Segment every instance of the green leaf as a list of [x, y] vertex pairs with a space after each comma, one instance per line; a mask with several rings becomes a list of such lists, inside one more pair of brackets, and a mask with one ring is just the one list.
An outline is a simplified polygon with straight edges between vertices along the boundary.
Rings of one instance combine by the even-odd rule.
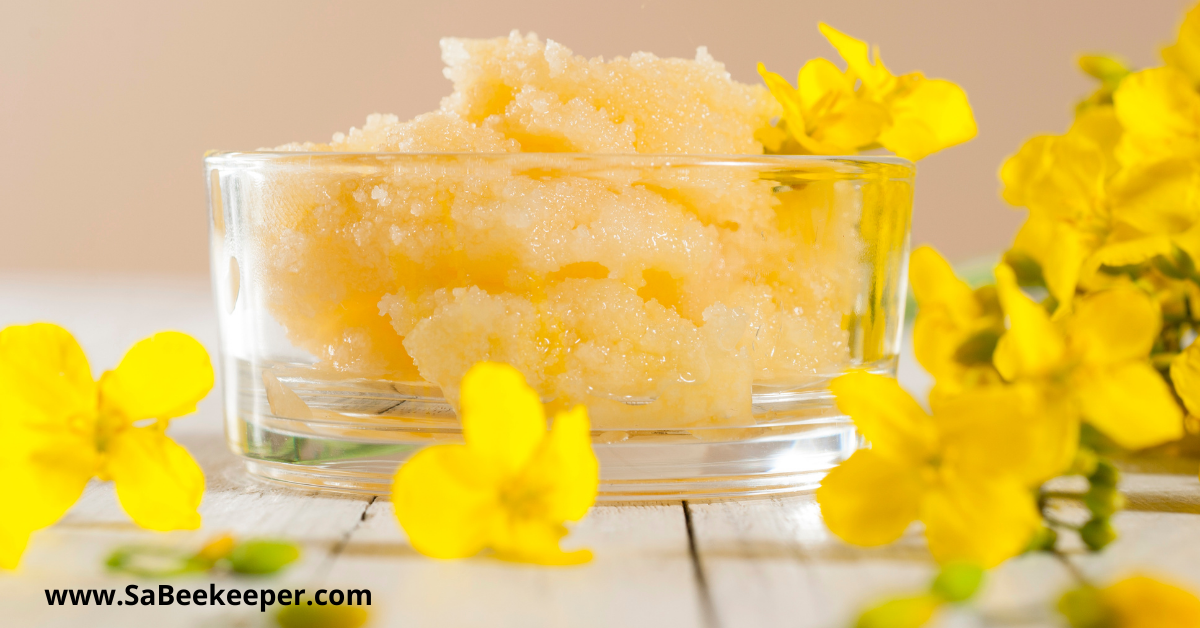
[[300, 551], [296, 545], [285, 541], [263, 540], [250, 540], [236, 545], [228, 557], [232, 570], [236, 573], [261, 575], [274, 573], [298, 559], [300, 555]]

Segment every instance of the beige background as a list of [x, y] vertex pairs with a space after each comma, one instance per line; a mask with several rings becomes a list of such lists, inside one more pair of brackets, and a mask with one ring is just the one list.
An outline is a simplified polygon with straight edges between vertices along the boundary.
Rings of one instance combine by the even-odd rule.
[[205, 192], [199, 160], [206, 149], [250, 149], [297, 140], [324, 140], [379, 110], [406, 118], [434, 108], [450, 86], [442, 77], [437, 41], [440, 36], [498, 36], [518, 27], [556, 40], [584, 55], [617, 56], [644, 49], [665, 56], [690, 56], [703, 44], [741, 81], [757, 81], [757, 60], [790, 77], [808, 57], [834, 55], [815, 27], [820, 20], [881, 45], [885, 61], [897, 72], [917, 69], [962, 83], [975, 106], [981, 134], [972, 143], [920, 163], [914, 242], [932, 242], [956, 260], [1001, 249], [1022, 218], [999, 201], [995, 173], [1001, 161], [1031, 134], [1065, 129], [1073, 102], [1091, 88], [1072, 63], [1077, 51], [1111, 50], [1142, 66], [1158, 63], [1157, 48], [1171, 39], [1188, 3], [1183, 0], [790, 0], [786, 1], [614, 0], [575, 2], [520, 0], [310, 2], [300, 0], [185, 2], [150, 0], [76, 2], [10, 0], [0, 7], [0, 269], [206, 273]]

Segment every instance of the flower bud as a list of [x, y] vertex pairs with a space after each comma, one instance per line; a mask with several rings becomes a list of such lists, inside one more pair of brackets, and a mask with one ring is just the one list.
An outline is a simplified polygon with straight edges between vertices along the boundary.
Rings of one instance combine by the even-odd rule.
[[1117, 468], [1109, 460], [1099, 460], [1096, 465], [1095, 469], [1089, 476], [1089, 482], [1094, 486], [1098, 485], [1116, 487], [1120, 478], [1120, 474]]
[[940, 572], [931, 585], [931, 592], [948, 602], [962, 602], [971, 598], [979, 588], [983, 581], [985, 570], [976, 564], [965, 562], [953, 562], [943, 565]]
[[1084, 586], [1066, 592], [1060, 599], [1057, 606], [1058, 610], [1068, 621], [1072, 628], [1104, 628], [1110, 625], [1111, 617], [1103, 602], [1102, 594], [1095, 587]]
[[1109, 544], [1117, 538], [1117, 533], [1107, 518], [1098, 518], [1094, 517], [1080, 528], [1079, 533], [1082, 540], [1092, 551], [1099, 551]]
[[1125, 498], [1115, 487], [1103, 485], [1093, 485], [1085, 495], [1083, 500], [1085, 505], [1094, 516], [1100, 518], [1108, 518], [1124, 507], [1125, 503]]

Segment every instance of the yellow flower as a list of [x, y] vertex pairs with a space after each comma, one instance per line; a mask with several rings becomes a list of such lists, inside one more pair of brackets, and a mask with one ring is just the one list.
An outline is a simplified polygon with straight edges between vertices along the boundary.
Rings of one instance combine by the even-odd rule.
[[1100, 268], [1139, 264], [1158, 256], [1169, 256], [1176, 245], [1193, 256], [1200, 256], [1200, 164], [1195, 159], [1170, 156], [1153, 161], [1139, 160], [1124, 167], [1117, 161], [1123, 146], [1127, 156], [1137, 128], [1129, 128], [1128, 114], [1121, 116], [1121, 95], [1136, 83], [1137, 74], [1125, 79], [1117, 91], [1118, 106], [1095, 106], [1081, 113], [1065, 136], [1038, 136], [1025, 143], [1017, 154], [1007, 160], [1000, 172], [1006, 201], [1030, 209], [1030, 217], [1019, 233], [1012, 249], [1040, 263], [1047, 287], [1060, 305], [1068, 307], [1080, 283], [1092, 282]]
[[880, 145], [904, 158], [916, 161], [934, 152], [971, 140], [977, 131], [972, 111], [964, 91], [953, 83], [939, 79], [926, 79], [919, 71], [895, 77], [883, 64], [876, 49], [873, 60], [866, 43], [848, 36], [825, 24], [819, 28], [849, 66], [844, 72], [826, 59], [812, 59], [800, 70], [795, 89], [780, 75], [768, 71], [759, 63], [759, 71], [772, 93], [783, 107], [783, 125], [800, 150], [812, 154], [851, 154]]
[[1200, 97], [1187, 74], [1170, 67], [1159, 67], [1136, 72], [1124, 78], [1113, 94], [1114, 109], [1126, 133], [1116, 151], [1121, 163], [1127, 166], [1174, 156], [1195, 157], [1200, 154]]
[[1200, 625], [1200, 599], [1187, 590], [1144, 575], [1137, 575], [1122, 580], [1104, 588], [1082, 587], [1067, 592], [1058, 602], [1058, 609], [1068, 620], [1072, 628], [1194, 628]]
[[1170, 377], [1174, 389], [1183, 402], [1188, 413], [1193, 416], [1200, 416], [1200, 343], [1194, 342], [1172, 360], [1170, 367]]
[[1142, 291], [1125, 285], [1083, 296], [1071, 315], [1056, 321], [1019, 289], [1013, 271], [1004, 264], [996, 269], [997, 287], [1010, 327], [995, 346], [994, 365], [1006, 381], [1027, 383], [1039, 387], [1047, 399], [1060, 399], [1069, 405], [1068, 414], [1078, 413], [1092, 425], [1126, 449], [1140, 449], [1177, 439], [1183, 436], [1182, 416], [1167, 384], [1147, 360], [1161, 326], [1159, 306]]
[[909, 267], [909, 277], [918, 308], [913, 330], [913, 346], [916, 359], [937, 380], [931, 397], [957, 394], [962, 388], [1000, 381], [990, 361], [995, 344], [1004, 330], [1004, 319], [994, 286], [987, 286], [974, 290], [956, 276], [950, 265], [932, 247], [922, 246], [912, 252]]
[[859, 450], [826, 476], [816, 494], [825, 522], [833, 533], [849, 543], [868, 546], [882, 545], [897, 540], [914, 520], [922, 520], [931, 552], [941, 562], [960, 560], [991, 567], [1022, 551], [1042, 522], [1030, 488], [1062, 471], [1064, 445], [1074, 437], [1058, 425], [1041, 420], [1037, 397], [1021, 386], [976, 388], [937, 403], [931, 417], [891, 377], [855, 371], [835, 379], [831, 385], [839, 410], [851, 417], [872, 448]]
[[591, 448], [586, 408], [579, 406], [555, 416], [551, 430], [547, 431], [541, 400], [513, 366], [482, 361], [471, 368], [462, 380], [460, 403], [464, 444], [433, 445], [421, 451], [399, 469], [394, 480], [393, 497], [397, 517], [415, 550], [436, 558], [465, 558], [490, 547], [502, 559], [543, 564], [574, 564], [590, 561], [590, 551], [562, 552], [558, 542], [567, 532], [563, 522], [580, 520], [594, 503], [598, 488], [598, 464]]
[[1162, 56], [1167, 66], [1177, 69], [1187, 75], [1193, 83], [1200, 84], [1200, 4], [1189, 11], [1181, 25], [1176, 43], [1162, 49]]
[[32, 532], [55, 523], [79, 497], [89, 479], [113, 480], [121, 506], [139, 526], [155, 530], [194, 529], [201, 525], [197, 509], [205, 489], [202, 471], [187, 451], [164, 434], [170, 419], [194, 412], [197, 404], [212, 388], [214, 377], [207, 353], [197, 341], [179, 332], [163, 332], [134, 344], [117, 367], [94, 382], [84, 353], [69, 332], [55, 325], [44, 323], [12, 327], [0, 331], [0, 439], [7, 451], [0, 458], [0, 503], [5, 507], [0, 522], [0, 568], [16, 567]]

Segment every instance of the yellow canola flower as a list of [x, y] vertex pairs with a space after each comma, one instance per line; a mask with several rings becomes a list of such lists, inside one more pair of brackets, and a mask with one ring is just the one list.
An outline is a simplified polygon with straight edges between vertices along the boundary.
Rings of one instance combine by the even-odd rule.
[[0, 330], [0, 439], [7, 451], [0, 459], [0, 500], [4, 514], [0, 519], [0, 568], [15, 569], [33, 531], [52, 525], [76, 502], [91, 477], [113, 481], [121, 505], [138, 526], [155, 530], [196, 529], [201, 524], [197, 509], [204, 491], [204, 473], [186, 450], [164, 434], [170, 419], [191, 413], [213, 385], [214, 375], [207, 353], [196, 340], [179, 332], [161, 332], [132, 346], [115, 369], [104, 373], [98, 382], [93, 380], [87, 358], [71, 334], [57, 325], [42, 323], [11, 327]]
[[1189, 77], [1173, 67], [1158, 67], [1133, 73], [1123, 79], [1113, 94], [1114, 110], [1126, 133], [1117, 149], [1117, 155], [1123, 165], [1130, 166], [1172, 157], [1195, 158], [1200, 155], [1200, 95]]
[[1157, 303], [1140, 290], [1128, 286], [1112, 288], [1080, 297], [1072, 314], [1054, 322], [1044, 309], [1021, 291], [1012, 270], [1004, 264], [996, 268], [997, 288], [1010, 326], [998, 342], [993, 359], [996, 369], [1007, 381], [1038, 386], [1046, 399], [1061, 399], [1067, 406], [1059, 415], [1079, 416], [1126, 449], [1139, 449], [1175, 440], [1183, 436], [1182, 414], [1168, 385], [1147, 360], [1161, 327], [1161, 314]]
[[[794, 89], [782, 76], [768, 71], [760, 62], [758, 69], [768, 87], [783, 109], [782, 122], [788, 134], [798, 145], [801, 152], [812, 154], [850, 154], [881, 146], [906, 159], [916, 161], [935, 152], [971, 140], [978, 131], [966, 93], [954, 83], [940, 79], [927, 79], [919, 72], [895, 76], [885, 67], [876, 48], [873, 58], [867, 44], [822, 23], [819, 28], [847, 64], [845, 72], [826, 59], [809, 60], [801, 69]], [[768, 149], [783, 150], [781, 146], [768, 145]]]
[[1167, 66], [1174, 68], [1186, 74], [1194, 84], [1200, 84], [1200, 4], [1189, 11], [1181, 25], [1176, 42], [1162, 50], [1162, 56]]
[[918, 308], [913, 330], [913, 348], [917, 360], [936, 381], [931, 398], [957, 394], [965, 388], [999, 382], [999, 377], [992, 365], [991, 358], [995, 345], [1004, 330], [1004, 318], [994, 285], [975, 290], [956, 276], [950, 264], [931, 247], [923, 245], [912, 252], [909, 264], [909, 278]]
[[588, 550], [562, 552], [558, 541], [568, 533], [564, 522], [581, 520], [595, 501], [598, 489], [598, 463], [591, 448], [587, 410], [582, 405], [556, 415], [548, 432], [541, 399], [514, 367], [484, 361], [473, 366], [462, 379], [460, 403], [464, 444], [435, 445], [422, 450], [399, 469], [394, 479], [393, 498], [397, 518], [415, 550], [438, 559], [470, 557], [489, 547], [502, 559], [551, 565], [584, 563], [592, 558]]
[[1103, 588], [1083, 587], [1067, 592], [1058, 602], [1058, 609], [1068, 620], [1072, 628], [1194, 628], [1200, 625], [1200, 598], [1185, 589], [1145, 575], [1134, 575]]
[[[1138, 264], [1159, 256], [1168, 256], [1177, 246], [1191, 255], [1200, 257], [1200, 161], [1176, 157], [1122, 167], [1117, 158], [1120, 147], [1126, 145], [1130, 134], [1116, 107], [1100, 106], [1083, 111], [1067, 134], [1059, 136], [1045, 135], [1030, 139], [1000, 170], [1005, 201], [1028, 208], [1031, 214], [1014, 242], [1013, 250], [1040, 263], [1047, 287], [1060, 305], [1069, 306], [1080, 283], [1093, 283], [1100, 268]], [[1117, 92], [1124, 91], [1133, 77], [1124, 80]]]
[[839, 409], [853, 419], [857, 428], [872, 446], [858, 451], [828, 474], [815, 494], [829, 530], [849, 543], [866, 546], [886, 545], [900, 537], [914, 520], [923, 521], [930, 550], [938, 562], [967, 561], [989, 568], [1023, 551], [1042, 521], [1030, 489], [1060, 472], [1066, 463], [1063, 454], [1076, 436], [1055, 423], [1042, 420], [1038, 397], [1022, 386], [994, 386], [971, 389], [935, 405], [932, 417], [890, 377], [864, 372], [853, 372], [836, 378], [831, 385]]
[[1183, 402], [1188, 414], [1194, 417], [1200, 417], [1200, 343], [1194, 342], [1173, 359], [1170, 366], [1170, 377], [1174, 390]]

